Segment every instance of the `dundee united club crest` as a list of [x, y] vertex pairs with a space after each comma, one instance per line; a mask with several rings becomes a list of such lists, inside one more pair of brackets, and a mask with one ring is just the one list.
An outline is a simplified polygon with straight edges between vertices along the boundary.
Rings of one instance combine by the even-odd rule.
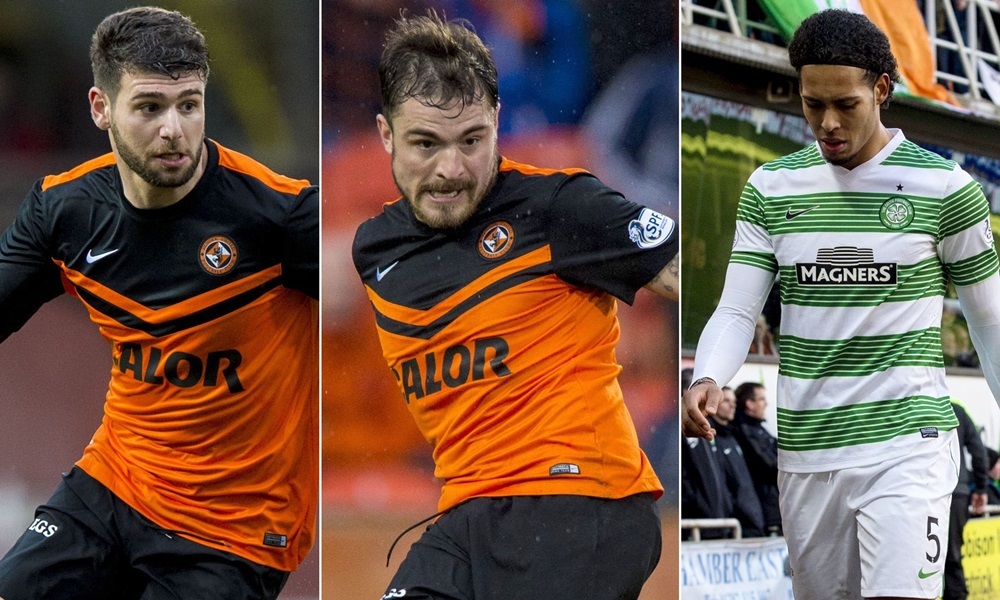
[[898, 230], [903, 229], [910, 225], [914, 218], [914, 208], [911, 202], [905, 198], [898, 196], [893, 196], [886, 200], [882, 205], [879, 212], [879, 217], [882, 224], [887, 228], [893, 230]]
[[500, 221], [491, 224], [485, 228], [479, 238], [478, 247], [479, 252], [484, 258], [491, 259], [496, 259], [501, 257], [508, 253], [512, 247], [514, 242], [514, 230], [511, 224], [505, 221]]
[[205, 271], [213, 275], [223, 275], [232, 270], [236, 263], [238, 256], [237, 247], [232, 240], [224, 236], [214, 236], [207, 239], [201, 246], [199, 253], [200, 264]]

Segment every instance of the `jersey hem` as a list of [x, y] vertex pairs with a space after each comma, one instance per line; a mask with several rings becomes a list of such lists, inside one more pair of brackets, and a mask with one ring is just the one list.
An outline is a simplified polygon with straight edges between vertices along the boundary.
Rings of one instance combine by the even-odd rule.
[[[788, 451], [778, 449], [778, 470], [788, 473], [799, 473], [803, 474], [828, 472], [844, 469], [866, 467], [912, 454], [923, 440], [918, 438], [903, 445], [887, 448], [859, 458], [816, 464], [799, 464], [787, 465], [787, 459], [782, 455]], [[956, 431], [956, 426], [948, 429], [939, 429], [940, 434], [945, 434]], [[945, 439], [939, 438], [942, 445], [947, 443]], [[920, 435], [915, 433], [905, 435], [916, 436]]]
[[590, 481], [586, 482], [567, 480], [564, 484], [556, 485], [549, 481], [542, 485], [535, 481], [507, 485], [500, 489], [482, 490], [487, 482], [481, 482], [475, 486], [483, 491], [472, 491], [461, 493], [445, 489], [438, 505], [438, 511], [447, 511], [469, 500], [480, 497], [529, 496], [554, 496], [561, 495], [580, 496], [615, 500], [642, 493], [652, 493], [654, 500], [659, 499], [665, 490], [655, 475], [641, 477], [632, 486], [615, 490], [600, 482]]
[[[295, 571], [299, 562], [289, 556], [290, 560], [278, 561], [274, 560], [272, 556], [255, 552], [253, 548], [244, 544], [216, 541], [206, 537], [202, 537], [197, 534], [176, 529], [176, 524], [171, 524], [159, 518], [157, 514], [147, 510], [143, 510], [141, 503], [135, 501], [134, 495], [125, 493], [129, 490], [114, 485], [116, 477], [110, 469], [92, 456], [85, 455], [74, 464], [81, 469], [105, 487], [123, 502], [138, 512], [154, 524], [197, 544], [234, 555], [260, 565], [287, 572]], [[294, 545], [289, 542], [289, 549]]]

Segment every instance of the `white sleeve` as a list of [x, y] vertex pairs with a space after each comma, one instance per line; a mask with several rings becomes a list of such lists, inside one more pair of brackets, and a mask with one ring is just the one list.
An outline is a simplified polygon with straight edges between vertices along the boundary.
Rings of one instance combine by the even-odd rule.
[[1000, 405], [1000, 299], [1000, 275], [995, 274], [975, 284], [966, 286], [955, 286], [963, 312], [969, 328], [970, 336], [977, 351], [984, 375], [996, 402]]
[[774, 274], [761, 268], [732, 262], [728, 267], [725, 285], [718, 305], [702, 332], [697, 348], [693, 376], [693, 381], [708, 376], [722, 386], [732, 379], [744, 362], [752, 342], [757, 321], [774, 281]]

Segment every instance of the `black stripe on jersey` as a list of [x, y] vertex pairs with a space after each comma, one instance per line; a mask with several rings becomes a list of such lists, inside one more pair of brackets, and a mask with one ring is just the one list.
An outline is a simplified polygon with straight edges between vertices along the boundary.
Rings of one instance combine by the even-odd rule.
[[483, 290], [464, 301], [435, 321], [425, 326], [415, 325], [398, 321], [390, 318], [381, 313], [373, 306], [378, 327], [387, 332], [405, 337], [428, 340], [436, 335], [463, 314], [500, 293], [523, 283], [551, 274], [551, 264], [547, 262], [517, 272], [487, 286]]
[[123, 309], [102, 299], [81, 287], [75, 287], [80, 298], [95, 310], [115, 320], [124, 326], [158, 337], [175, 333], [197, 326], [226, 315], [254, 301], [281, 284], [281, 277], [275, 277], [252, 289], [225, 300], [219, 303], [162, 324], [150, 323]]

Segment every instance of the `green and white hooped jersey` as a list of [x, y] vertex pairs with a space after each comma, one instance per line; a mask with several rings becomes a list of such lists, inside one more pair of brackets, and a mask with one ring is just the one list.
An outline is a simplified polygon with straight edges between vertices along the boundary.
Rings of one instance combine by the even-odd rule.
[[782, 311], [777, 399], [780, 465], [784, 471], [813, 472], [868, 464], [903, 453], [923, 439], [957, 426], [945, 383], [941, 339], [943, 297], [949, 277], [957, 285], [973, 285], [999, 271], [989, 223], [989, 206], [978, 183], [954, 163], [909, 142], [896, 130], [890, 143], [868, 162], [850, 170], [826, 163], [816, 144], [761, 166], [750, 176], [740, 199], [731, 265], [747, 265], [779, 276]]

